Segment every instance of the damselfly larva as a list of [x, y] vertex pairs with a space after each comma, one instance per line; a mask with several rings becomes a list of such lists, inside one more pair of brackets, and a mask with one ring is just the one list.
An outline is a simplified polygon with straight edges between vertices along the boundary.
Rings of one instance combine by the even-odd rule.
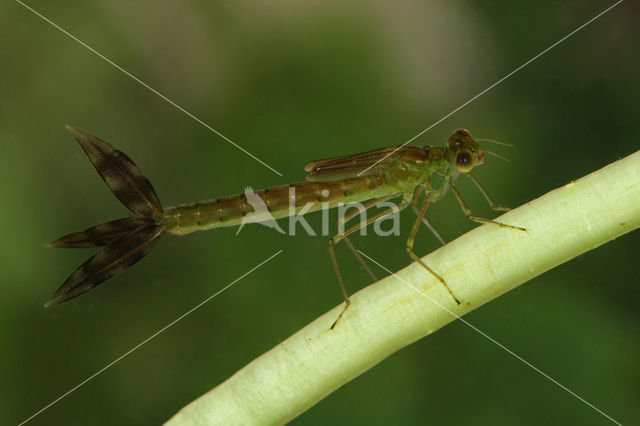
[[[346, 290], [333, 247], [344, 239], [371, 275], [375, 277], [348, 240], [348, 236], [371, 223], [410, 206], [417, 216], [406, 243], [406, 250], [411, 257], [438, 279], [456, 303], [461, 303], [443, 278], [421, 260], [414, 252], [413, 243], [421, 221], [433, 230], [424, 217], [428, 204], [439, 201], [450, 188], [467, 217], [477, 222], [488, 223], [519, 230], [525, 229], [473, 215], [453, 183], [459, 174], [463, 174], [471, 179], [481, 192], [493, 210], [509, 210], [495, 205], [481, 185], [470, 172], [476, 166], [483, 164], [485, 152], [467, 130], [459, 129], [451, 133], [444, 147], [400, 145], [347, 156], [314, 161], [305, 166], [305, 181], [255, 191], [251, 194], [260, 198], [270, 218], [277, 219], [296, 214], [305, 206], [306, 213], [349, 203], [362, 202], [365, 210], [392, 199], [398, 200], [396, 207], [389, 207], [374, 216], [339, 233], [329, 240], [329, 251], [345, 301], [344, 308], [331, 328], [335, 326], [350, 304], [349, 294]], [[47, 244], [52, 247], [69, 248], [105, 246], [104, 248], [76, 269], [44, 305], [48, 306], [74, 298], [90, 290], [136, 263], [145, 256], [164, 233], [184, 234], [200, 230], [241, 225], [246, 215], [258, 213], [245, 193], [167, 208], [163, 208], [153, 187], [129, 157], [106, 142], [78, 128], [67, 126], [111, 191], [135, 216], [103, 223], [81, 232], [73, 233]], [[418, 201], [423, 192], [425, 197], [418, 209]], [[346, 221], [357, 213], [345, 216]]]

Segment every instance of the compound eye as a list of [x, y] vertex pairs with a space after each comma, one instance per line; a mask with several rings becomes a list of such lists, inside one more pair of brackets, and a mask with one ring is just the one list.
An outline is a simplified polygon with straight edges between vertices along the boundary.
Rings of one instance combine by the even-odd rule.
[[471, 153], [466, 150], [462, 150], [457, 154], [456, 159], [456, 168], [462, 172], [468, 172], [473, 166], [473, 157]]

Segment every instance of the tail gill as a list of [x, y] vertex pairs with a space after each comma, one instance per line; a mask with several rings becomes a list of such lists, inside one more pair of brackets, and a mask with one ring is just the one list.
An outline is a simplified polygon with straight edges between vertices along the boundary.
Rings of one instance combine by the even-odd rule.
[[133, 265], [149, 253], [165, 229], [162, 220], [163, 211], [158, 197], [150, 183], [129, 157], [106, 142], [80, 129], [67, 125], [67, 129], [78, 142], [101, 177], [114, 195], [137, 216], [106, 222], [85, 230], [67, 235], [47, 244], [48, 247], [69, 248], [105, 247], [75, 270], [47, 301], [45, 307], [74, 298], [90, 290]]

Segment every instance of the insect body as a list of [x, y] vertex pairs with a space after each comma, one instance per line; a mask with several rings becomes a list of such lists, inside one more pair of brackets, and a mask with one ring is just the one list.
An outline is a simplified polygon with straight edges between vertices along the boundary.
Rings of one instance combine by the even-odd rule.
[[[398, 200], [397, 209], [401, 210], [409, 206], [418, 214], [406, 244], [407, 252], [442, 283], [456, 303], [460, 303], [443, 278], [425, 264], [413, 251], [413, 243], [421, 221], [431, 228], [424, 215], [429, 204], [440, 200], [448, 189], [452, 191], [467, 216], [473, 220], [521, 230], [523, 229], [473, 215], [453, 183], [459, 174], [465, 174], [476, 184], [493, 210], [507, 210], [496, 206], [470, 172], [473, 167], [483, 164], [485, 153], [467, 130], [459, 129], [451, 134], [445, 146], [394, 146], [348, 156], [325, 159], [308, 163], [305, 167], [306, 181], [250, 192], [251, 196], [259, 197], [271, 218], [276, 219], [297, 213], [306, 206], [305, 212], [334, 207], [344, 203], [362, 202], [366, 209], [392, 199]], [[163, 208], [152, 186], [130, 158], [104, 141], [82, 130], [67, 125], [68, 130], [79, 143], [104, 181], [117, 198], [136, 215], [132, 217], [107, 222], [80, 232], [70, 234], [50, 243], [50, 247], [93, 247], [104, 246], [104, 248], [76, 269], [45, 304], [47, 306], [77, 297], [133, 265], [146, 256], [163, 233], [184, 234], [200, 230], [241, 225], [243, 218], [256, 212], [246, 193], [167, 208]], [[334, 252], [334, 246], [344, 239], [371, 275], [375, 277], [348, 240], [348, 236], [378, 219], [395, 212], [391, 207], [361, 223], [353, 226], [329, 240], [329, 252], [346, 302], [339, 319], [351, 303]], [[423, 192], [425, 197], [418, 210], [417, 204]], [[343, 219], [347, 220], [358, 213], [354, 212]]]

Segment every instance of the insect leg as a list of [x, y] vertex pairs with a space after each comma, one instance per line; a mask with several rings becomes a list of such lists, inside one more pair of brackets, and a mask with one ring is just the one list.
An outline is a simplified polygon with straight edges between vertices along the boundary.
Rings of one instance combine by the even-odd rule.
[[[416, 215], [418, 215], [419, 211], [417, 207], [417, 202], [420, 195], [424, 188], [422, 185], [417, 185], [414, 191], [411, 201], [410, 206]], [[421, 220], [424, 225], [433, 233], [442, 245], [447, 244], [437, 231], [423, 215]]]
[[345, 301], [345, 305], [338, 317], [334, 322], [330, 328], [333, 329], [350, 305], [351, 303], [348, 292], [347, 292], [337, 261], [334, 250], [334, 246], [349, 235], [365, 227], [379, 219], [403, 209], [408, 205], [407, 201], [403, 199], [396, 207], [389, 207], [372, 217], [347, 229], [343, 234], [338, 234], [332, 237], [329, 241], [329, 250], [331, 258]]
[[472, 220], [476, 222], [483, 223], [491, 223], [503, 227], [524, 231], [526, 232], [525, 228], [509, 225], [489, 219], [480, 217], [474, 215], [461, 196], [454, 184], [450, 179], [448, 183], [458, 202], [467, 217]]
[[[362, 204], [363, 208], [363, 211], [368, 209], [387, 200], [399, 197], [403, 193], [395, 193], [372, 199]], [[353, 210], [345, 215], [343, 221], [341, 222], [345, 223], [353, 217], [362, 212], [359, 208], [358, 210]], [[337, 223], [340, 225], [340, 222]]]
[[357, 259], [361, 265], [366, 271], [372, 279], [374, 283], [375, 282], [379, 280], [377, 277], [370, 268], [364, 260], [358, 251], [357, 251], [348, 237], [345, 237], [344, 240], [347, 245]]
[[[359, 253], [355, 248], [349, 238], [346, 235], [344, 238], [345, 242], [354, 255], [362, 266], [372, 278], [374, 282], [379, 281], [377, 277], [370, 268]], [[395, 198], [400, 194], [391, 194], [370, 200], [363, 204], [364, 210], [366, 210], [384, 201]], [[338, 228], [340, 231], [341, 220], [343, 224], [353, 217], [361, 212], [358, 208], [358, 210], [353, 210], [346, 215], [345, 215], [344, 219], [338, 219]]]
[[422, 219], [423, 218], [429, 204], [431, 197], [431, 193], [427, 193], [421, 208], [418, 213], [406, 243], [406, 250], [410, 257], [421, 265], [437, 279], [438, 279], [458, 305], [460, 302], [449, 287], [443, 278], [439, 276], [439, 275], [423, 262], [421, 258], [414, 253], [413, 247], [416, 234]]
[[491, 209], [495, 211], [508, 211], [511, 209], [507, 207], [498, 206], [493, 202], [486, 191], [477, 179], [470, 173], [464, 173], [477, 187], [480, 191], [488, 203]]

